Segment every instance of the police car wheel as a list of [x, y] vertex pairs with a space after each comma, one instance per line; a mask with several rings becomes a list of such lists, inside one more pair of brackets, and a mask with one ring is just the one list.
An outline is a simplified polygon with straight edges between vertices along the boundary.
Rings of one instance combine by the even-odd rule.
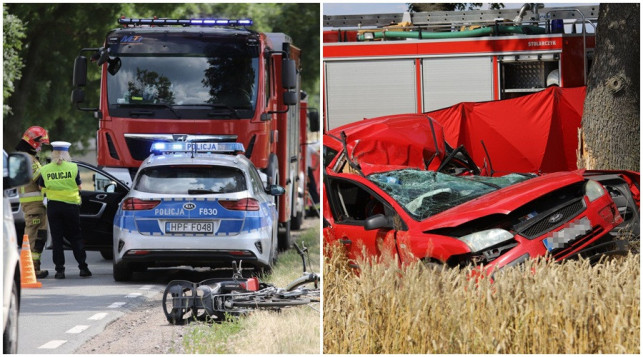
[[113, 250], [111, 248], [109, 249], [104, 249], [100, 250], [100, 255], [106, 260], [112, 260], [114, 256], [113, 254]]
[[129, 264], [122, 262], [118, 263], [114, 263], [113, 266], [113, 276], [115, 281], [120, 282], [126, 281], [130, 280], [132, 275], [132, 271], [129, 265]]

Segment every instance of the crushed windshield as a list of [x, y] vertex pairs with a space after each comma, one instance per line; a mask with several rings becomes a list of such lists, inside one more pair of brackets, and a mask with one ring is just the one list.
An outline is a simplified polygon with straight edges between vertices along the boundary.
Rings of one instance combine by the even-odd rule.
[[140, 35], [137, 43], [123, 42], [131, 39], [126, 37], [110, 47], [110, 55], [119, 59], [120, 66], [115, 74], [107, 74], [108, 96], [110, 111], [115, 111], [112, 115], [130, 116], [133, 107], [148, 110], [201, 110], [204, 118], [222, 115], [237, 118], [251, 118], [256, 107], [259, 72], [259, 52], [253, 43], [224, 37], [212, 37], [194, 38], [189, 34], [185, 34], [162, 37], [158, 34]]
[[506, 187], [527, 180], [532, 176], [517, 174], [511, 174], [499, 177], [465, 176], [454, 176], [437, 172], [419, 170], [406, 169], [368, 175], [367, 178], [373, 182], [386, 192], [403, 207], [415, 219], [422, 220], [441, 212], [501, 188]]

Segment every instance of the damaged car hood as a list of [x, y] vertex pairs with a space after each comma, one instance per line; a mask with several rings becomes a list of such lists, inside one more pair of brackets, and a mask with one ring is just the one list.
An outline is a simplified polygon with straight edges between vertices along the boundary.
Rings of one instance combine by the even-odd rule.
[[348, 158], [359, 167], [363, 174], [367, 175], [371, 173], [403, 168], [411, 168], [437, 170], [446, 154], [446, 145], [442, 126], [425, 114], [403, 114], [369, 119], [348, 124], [331, 130], [327, 134], [344, 143]]

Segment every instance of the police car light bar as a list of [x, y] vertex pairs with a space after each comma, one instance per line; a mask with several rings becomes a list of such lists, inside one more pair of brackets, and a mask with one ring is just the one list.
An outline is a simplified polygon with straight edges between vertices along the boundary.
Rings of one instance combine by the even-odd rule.
[[200, 142], [156, 142], [151, 147], [151, 152], [156, 154], [160, 153], [175, 152], [186, 152], [209, 153], [228, 153], [245, 152], [245, 149], [242, 143]]
[[203, 19], [146, 19], [124, 18], [119, 18], [117, 23], [124, 25], [171, 25], [194, 26], [251, 26], [254, 22], [250, 19], [213, 19], [209, 18]]

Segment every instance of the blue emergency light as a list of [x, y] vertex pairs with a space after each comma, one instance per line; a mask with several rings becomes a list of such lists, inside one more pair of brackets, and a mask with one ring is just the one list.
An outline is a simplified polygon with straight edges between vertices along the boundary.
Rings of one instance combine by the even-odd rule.
[[117, 23], [124, 25], [167, 25], [198, 26], [251, 26], [254, 22], [250, 19], [219, 19], [215, 18], [195, 19], [146, 19], [124, 18], [119, 18]]
[[157, 154], [175, 152], [209, 153], [230, 153], [245, 152], [245, 149], [242, 143], [235, 142], [233, 143], [209, 142], [155, 142], [151, 147], [151, 152]]

